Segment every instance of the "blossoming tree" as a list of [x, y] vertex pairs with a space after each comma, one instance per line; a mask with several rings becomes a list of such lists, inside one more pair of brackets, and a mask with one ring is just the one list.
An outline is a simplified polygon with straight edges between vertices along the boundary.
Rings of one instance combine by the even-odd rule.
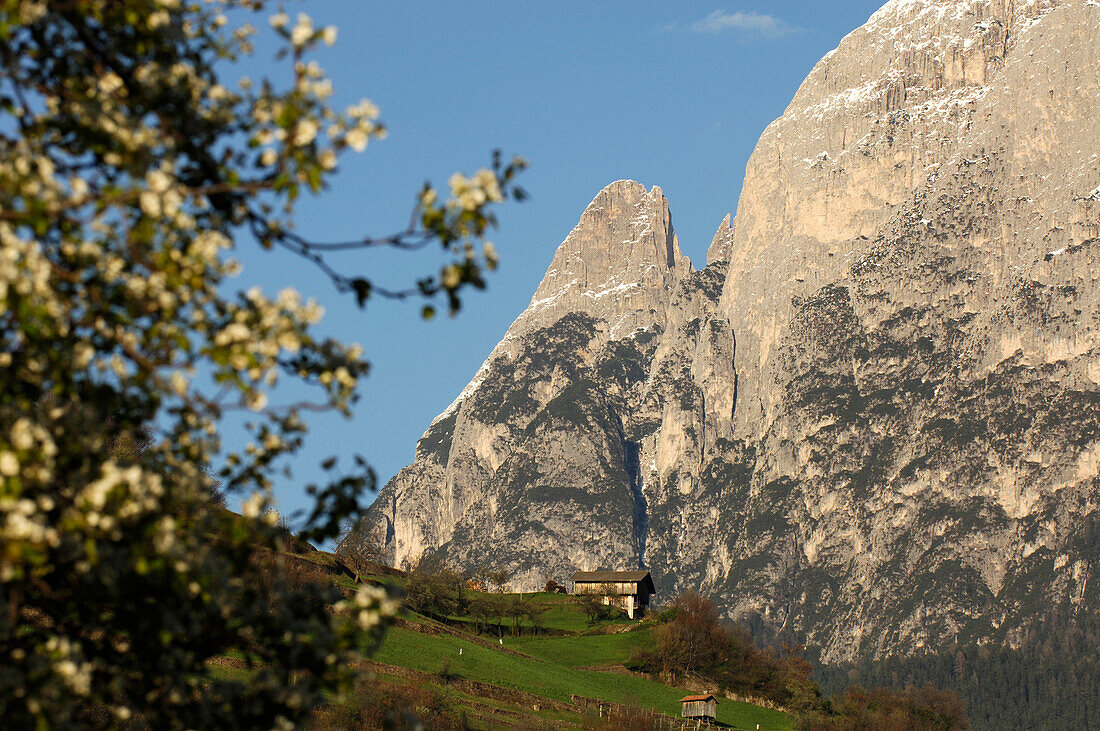
[[[337, 698], [357, 653], [375, 643], [396, 605], [383, 591], [367, 587], [348, 598], [323, 585], [291, 589], [270, 566], [256, 564], [257, 550], [277, 557], [289, 538], [270, 502], [272, 470], [303, 443], [305, 409], [328, 408], [348, 414], [366, 365], [359, 348], [314, 335], [322, 309], [292, 290], [271, 297], [254, 288], [239, 293], [226, 279], [239, 269], [230, 255], [239, 238], [305, 258], [362, 305], [371, 297], [423, 297], [426, 317], [438, 295], [455, 311], [464, 286], [480, 286], [497, 259], [484, 234], [494, 222], [491, 205], [523, 194], [513, 181], [524, 162], [494, 159], [492, 169], [452, 177], [446, 199], [427, 185], [417, 197], [413, 225], [392, 235], [345, 242], [315, 242], [293, 231], [295, 199], [322, 190], [344, 152], [359, 152], [385, 131], [367, 100], [341, 111], [330, 106], [331, 85], [309, 52], [319, 43], [333, 44], [337, 32], [279, 12], [266, 18], [283, 41], [291, 73], [283, 87], [269, 79], [224, 86], [218, 72], [251, 49], [252, 27], [227, 21], [264, 10], [265, 0], [0, 0], [0, 487], [0, 717], [13, 727], [108, 726], [131, 719], [154, 727], [291, 726], [325, 698]], [[435, 242], [454, 255], [440, 272], [395, 290], [378, 287], [365, 273], [340, 271], [325, 258], [332, 250], [376, 246], [416, 249]], [[316, 505], [300, 517], [301, 536], [311, 541], [333, 537], [373, 478], [358, 457], [355, 471], [307, 488]], [[254, 411], [248, 447], [226, 452], [219, 437], [219, 421], [231, 410]], [[209, 659], [234, 652], [252, 668], [244, 681], [211, 676]], [[281, 407], [268, 397], [287, 381], [314, 390], [315, 400]], [[212, 496], [214, 464], [222, 489], [246, 496], [241, 516], [222, 509]]]

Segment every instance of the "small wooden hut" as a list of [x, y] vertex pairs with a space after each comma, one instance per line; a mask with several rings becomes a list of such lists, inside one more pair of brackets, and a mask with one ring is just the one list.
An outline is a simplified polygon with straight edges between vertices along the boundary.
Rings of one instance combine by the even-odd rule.
[[649, 571], [576, 571], [571, 578], [574, 594], [595, 594], [603, 597], [603, 603], [621, 607], [631, 619], [642, 616], [649, 603], [649, 598], [656, 591]]
[[689, 695], [681, 699], [682, 707], [682, 717], [713, 722], [716, 717], [716, 700], [714, 695], [710, 694], [703, 695]]

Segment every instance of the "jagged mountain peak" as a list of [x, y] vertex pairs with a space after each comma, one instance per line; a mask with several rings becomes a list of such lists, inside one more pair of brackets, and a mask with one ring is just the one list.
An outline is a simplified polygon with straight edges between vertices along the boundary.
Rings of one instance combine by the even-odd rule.
[[679, 249], [667, 200], [658, 185], [647, 191], [643, 184], [630, 180], [618, 180], [604, 187], [587, 206], [578, 223], [558, 248], [550, 267], [532, 300], [532, 304], [552, 294], [564, 285], [577, 285], [584, 291], [592, 289], [596, 299], [604, 289], [593, 289], [606, 284], [628, 286], [632, 284], [641, 286], [652, 277], [645, 276], [652, 268], [659, 274], [677, 267], [684, 258]]
[[[608, 184], [597, 193], [582, 214], [577, 224], [560, 246], [555, 258], [581, 259], [589, 266], [611, 269], [617, 266], [643, 266], [654, 265], [665, 268], [674, 268], [682, 257], [672, 224], [669, 204], [659, 185], [647, 190], [644, 184], [623, 178]], [[627, 261], [612, 262], [616, 257]]]
[[519, 315], [469, 383], [433, 424], [447, 419], [479, 390], [495, 359], [515, 357], [525, 336], [550, 326], [568, 314], [583, 313], [604, 324], [612, 341], [655, 327], [663, 328], [668, 316], [669, 303], [678, 282], [694, 271], [691, 260], [680, 252], [668, 202], [659, 185], [648, 189], [637, 180], [619, 179], [604, 186], [588, 204], [574, 228], [559, 245], [542, 280], [527, 308]]
[[731, 214], [727, 213], [715, 234], [708, 249], [707, 256], [707, 265], [717, 262], [728, 261], [730, 257], [730, 249], [733, 239], [733, 229], [731, 223]]
[[658, 186], [649, 189], [634, 180], [617, 180], [600, 190], [586, 208], [576, 225], [559, 246], [528, 307], [508, 331], [512, 337], [550, 324], [568, 312], [585, 312], [608, 323], [613, 339], [663, 321], [670, 291], [676, 281], [692, 269], [691, 261], [680, 252], [667, 200]]

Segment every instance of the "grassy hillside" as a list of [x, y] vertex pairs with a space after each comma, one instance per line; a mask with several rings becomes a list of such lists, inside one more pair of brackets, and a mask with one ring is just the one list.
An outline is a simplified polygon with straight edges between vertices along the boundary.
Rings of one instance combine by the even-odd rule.
[[[812, 676], [812, 668], [795, 649], [755, 648], [746, 630], [725, 624], [710, 600], [691, 592], [680, 595], [662, 615], [632, 622], [619, 610], [560, 593], [491, 593], [474, 589], [476, 580], [444, 568], [422, 569], [410, 574], [373, 563], [344, 560], [300, 542], [291, 542], [288, 552], [258, 552], [255, 559], [305, 591], [319, 583], [337, 587], [349, 595], [363, 582], [385, 585], [405, 595], [404, 608], [375, 651], [362, 663], [374, 673], [350, 694], [315, 711], [310, 731], [351, 728], [421, 728], [431, 731], [473, 728], [685, 729], [695, 724], [679, 722], [681, 696], [722, 689], [793, 709], [791, 714], [718, 696], [717, 724], [721, 729], [793, 729], [796, 725], [827, 731], [856, 728], [966, 729], [965, 710], [955, 695], [929, 685], [901, 690], [849, 688], [832, 698], [823, 698]], [[219, 656], [207, 661], [212, 678], [248, 678], [257, 671], [256, 657]]]
[[[620, 673], [578, 670], [570, 663], [579, 657], [583, 664], [593, 660], [604, 664], [625, 661], [634, 643], [631, 634], [584, 637], [554, 637], [512, 642], [506, 637], [504, 647], [486, 647], [461, 636], [443, 634], [433, 635], [404, 628], [393, 628], [374, 659], [381, 663], [414, 669], [440, 676], [449, 675], [521, 691], [553, 700], [568, 702], [573, 694], [637, 707], [672, 716], [679, 716], [681, 696], [698, 690], [693, 688], [675, 688], [642, 678]], [[788, 729], [792, 727], [786, 715], [779, 712], [723, 699], [718, 705], [718, 720], [728, 726], [752, 729], [759, 723], [761, 729]], [[535, 646], [539, 656], [506, 652], [511, 648], [523, 653]], [[582, 649], [587, 641], [595, 646], [595, 652]]]
[[[258, 561], [270, 562], [293, 583], [336, 585], [349, 594], [362, 581], [386, 585], [405, 593], [405, 609], [365, 664], [373, 670], [373, 678], [356, 689], [352, 696], [315, 711], [311, 731], [350, 728], [486, 729], [491, 728], [678, 729], [681, 696], [724, 688], [795, 708], [799, 716], [719, 696], [717, 727], [741, 729], [793, 729], [797, 723], [823, 731], [856, 728], [966, 729], [965, 713], [956, 696], [930, 686], [901, 690], [851, 688], [833, 699], [823, 699], [811, 675], [812, 667], [795, 652], [755, 649], [744, 630], [725, 625], [710, 600], [693, 593], [682, 594], [662, 616], [631, 622], [622, 612], [580, 598], [551, 593], [510, 594], [481, 592], [463, 575], [443, 569], [406, 573], [374, 564], [358, 564], [354, 571], [342, 560], [304, 544], [288, 553], [256, 556]], [[208, 662], [214, 678], [236, 678], [256, 672], [245, 657], [217, 657]]]
[[[503, 626], [504, 637], [499, 637], [496, 627], [478, 636], [471, 631], [468, 617], [449, 617], [444, 623], [406, 611], [402, 625], [391, 629], [372, 660], [383, 665], [379, 673], [384, 677], [396, 667], [417, 672], [416, 683], [435, 685], [442, 693], [461, 685], [452, 701], [462, 706], [470, 726], [479, 727], [478, 718], [497, 727], [503, 719], [484, 718], [485, 708], [475, 709], [469, 705], [471, 697], [462, 681], [522, 693], [527, 703], [514, 705], [511, 725], [550, 724], [554, 726], [587, 726], [600, 721], [596, 704], [588, 710], [571, 702], [571, 695], [627, 706], [678, 718], [681, 697], [704, 689], [693, 687], [674, 687], [626, 672], [622, 665], [634, 649], [651, 642], [651, 623], [616, 618], [592, 624], [570, 597], [543, 593], [521, 595], [521, 601], [543, 605], [538, 631], [528, 622], [521, 623], [522, 634], [513, 637], [510, 623]], [[752, 729], [792, 729], [792, 720], [782, 712], [721, 698], [718, 705], [718, 722], [728, 728]], [[515, 602], [518, 595], [469, 593], [482, 601]], [[529, 703], [534, 699], [546, 699], [543, 703]], [[572, 713], [562, 711], [569, 706], [575, 707]], [[519, 722], [524, 712], [529, 718]]]
[[511, 647], [535, 658], [572, 667], [615, 664], [624, 662], [633, 650], [651, 641], [651, 627], [640, 627], [632, 632], [597, 635], [576, 635], [561, 637], [521, 637], [512, 641]]
[[[574, 597], [551, 593], [508, 594], [466, 590], [463, 606], [481, 608], [479, 619], [462, 613], [428, 617], [406, 608], [368, 662], [375, 676], [350, 702], [321, 709], [316, 715], [316, 728], [411, 728], [409, 711], [424, 720], [426, 729], [475, 728], [657, 728], [661, 722], [654, 714], [665, 716], [663, 728], [679, 728], [669, 722], [679, 717], [681, 696], [714, 688], [671, 686], [628, 671], [623, 666], [635, 649], [652, 645], [653, 620], [631, 621], [617, 609], [601, 619], [589, 618]], [[360, 580], [383, 584], [399, 590], [412, 589], [412, 580], [400, 571], [372, 565], [354, 572], [332, 555], [303, 543], [280, 555], [258, 555], [257, 560], [278, 563], [282, 572], [293, 581], [330, 583], [352, 592]], [[721, 698], [718, 704], [719, 727], [742, 729], [792, 729], [793, 721], [786, 713]], [[226, 656], [208, 663], [214, 678], [244, 678], [255, 672], [241, 656]]]

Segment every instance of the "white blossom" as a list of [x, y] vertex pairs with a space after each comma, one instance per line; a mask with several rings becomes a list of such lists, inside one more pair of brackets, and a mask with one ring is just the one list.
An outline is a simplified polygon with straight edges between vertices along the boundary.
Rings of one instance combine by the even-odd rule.
[[362, 152], [366, 149], [368, 142], [368, 134], [362, 129], [357, 127], [349, 130], [345, 136], [345, 141], [355, 152]]
[[299, 47], [303, 46], [314, 34], [314, 29], [311, 18], [306, 13], [298, 13], [296, 24], [291, 32], [291, 42], [294, 46]]
[[16, 477], [19, 473], [19, 461], [14, 453], [10, 451], [0, 452], [0, 475], [7, 477]]
[[19, 418], [11, 428], [10, 436], [12, 446], [19, 450], [29, 450], [34, 446], [35, 442], [31, 420], [24, 418]]
[[298, 146], [304, 146], [310, 144], [314, 139], [319, 129], [319, 126], [316, 121], [310, 119], [306, 119], [298, 122], [294, 128], [293, 143]]
[[155, 29], [167, 25], [170, 21], [170, 16], [168, 12], [162, 9], [152, 13], [147, 17], [146, 22], [147, 26], [151, 29]]
[[261, 411], [267, 406], [268, 398], [266, 394], [262, 391], [253, 389], [247, 392], [244, 397], [245, 404], [251, 411]]
[[255, 518], [259, 516], [267, 501], [264, 495], [259, 492], [254, 492], [251, 496], [242, 502], [241, 509], [241, 515], [247, 518]]
[[19, 21], [24, 24], [29, 25], [40, 19], [47, 13], [46, 2], [23, 0], [19, 7]]

